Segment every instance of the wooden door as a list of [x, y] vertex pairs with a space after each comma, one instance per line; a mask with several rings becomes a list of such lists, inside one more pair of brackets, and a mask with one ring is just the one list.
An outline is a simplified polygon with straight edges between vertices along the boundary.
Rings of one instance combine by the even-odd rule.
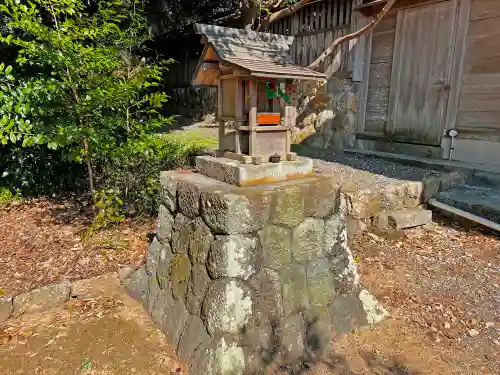
[[397, 141], [430, 145], [439, 145], [443, 135], [450, 85], [452, 56], [455, 36], [455, 24], [456, 12], [455, 1], [445, 1], [432, 4], [399, 10], [398, 14], [390, 93], [388, 122], [386, 131], [391, 139]]

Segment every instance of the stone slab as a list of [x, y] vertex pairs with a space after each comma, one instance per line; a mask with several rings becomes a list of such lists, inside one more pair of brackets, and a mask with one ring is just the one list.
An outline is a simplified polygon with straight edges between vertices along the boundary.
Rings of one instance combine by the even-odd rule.
[[375, 215], [373, 221], [373, 226], [378, 229], [383, 230], [392, 229], [397, 230], [421, 226], [432, 222], [432, 211], [416, 208], [414, 209], [406, 209], [389, 212], [381, 212]]
[[6, 321], [11, 315], [13, 311], [13, 301], [12, 297], [8, 296], [0, 296], [0, 324]]
[[47, 310], [61, 306], [69, 299], [71, 290], [71, 284], [66, 281], [59, 284], [51, 284], [14, 297], [13, 304], [13, 311], [12, 316], [16, 318], [26, 313], [35, 313]]
[[279, 163], [263, 163], [259, 165], [247, 164], [226, 158], [217, 158], [210, 156], [200, 156], [196, 158], [196, 169], [199, 173], [211, 178], [230, 184], [240, 186], [252, 186], [267, 183], [276, 182], [310, 176], [313, 174], [313, 160], [308, 158], [298, 158], [293, 161], [283, 161]]
[[442, 192], [438, 195], [437, 200], [441, 202], [482, 217], [495, 222], [500, 223], [500, 189], [496, 188], [468, 185], [464, 185], [462, 186], [458, 186], [449, 190]]

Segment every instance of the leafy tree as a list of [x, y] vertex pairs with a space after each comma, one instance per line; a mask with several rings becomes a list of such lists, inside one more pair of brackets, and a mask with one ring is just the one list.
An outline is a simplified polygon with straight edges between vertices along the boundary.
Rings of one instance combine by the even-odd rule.
[[0, 35], [0, 42], [18, 48], [15, 68], [0, 64], [0, 142], [6, 144], [10, 142], [27, 147], [37, 145], [45, 145], [50, 149], [64, 148], [69, 150], [66, 157], [79, 161], [86, 161], [90, 190], [94, 193], [94, 180], [92, 164], [93, 154], [104, 154], [131, 139], [139, 138], [160, 125], [168, 124], [172, 119], [160, 116], [159, 110], [167, 99], [165, 94], [155, 90], [169, 61], [160, 62], [137, 57], [138, 52], [149, 38], [147, 23], [139, 1], [130, 0], [128, 4], [114, 0], [99, 1], [95, 10], [88, 9], [82, 0], [4, 0], [4, 4], [0, 5], [0, 12], [8, 17], [8, 27], [16, 32]]

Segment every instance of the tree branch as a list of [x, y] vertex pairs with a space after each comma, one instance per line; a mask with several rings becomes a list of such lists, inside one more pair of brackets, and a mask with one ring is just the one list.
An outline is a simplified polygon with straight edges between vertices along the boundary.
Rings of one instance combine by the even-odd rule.
[[380, 12], [370, 23], [359, 30], [355, 32], [341, 37], [337, 39], [313, 62], [307, 67], [310, 69], [317, 69], [326, 58], [335, 51], [336, 47], [345, 42], [359, 37], [370, 30], [376, 27], [376, 26], [385, 16], [390, 10], [396, 2], [398, 0], [389, 0], [388, 2]]
[[291, 15], [311, 3], [315, 2], [315, 0], [300, 0], [300, 1], [286, 8], [280, 10], [271, 14], [263, 19], [262, 20], [262, 24], [266, 26], [266, 28], [270, 24], [279, 20], [283, 18]]

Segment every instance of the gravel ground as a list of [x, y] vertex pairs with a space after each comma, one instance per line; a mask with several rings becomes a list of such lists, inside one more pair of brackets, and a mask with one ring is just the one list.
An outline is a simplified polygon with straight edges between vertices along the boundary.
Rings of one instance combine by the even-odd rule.
[[439, 177], [448, 172], [407, 165], [378, 158], [352, 154], [336, 154], [332, 151], [312, 149], [300, 146], [296, 151], [300, 155], [316, 159], [316, 167], [323, 173], [332, 174], [338, 177], [340, 181], [350, 184], [354, 184], [359, 188], [363, 190], [368, 188], [377, 189], [382, 189], [391, 184], [400, 183], [403, 181], [422, 181], [426, 176], [433, 175]]
[[456, 223], [440, 219], [428, 226], [392, 234], [389, 239], [377, 233], [368, 233], [355, 238], [351, 246], [355, 254], [359, 257], [363, 283], [373, 293], [391, 310], [392, 316], [403, 320], [409, 325], [422, 332], [448, 355], [448, 359], [459, 364], [463, 374], [500, 374], [500, 239], [497, 235], [474, 229], [468, 229]]

